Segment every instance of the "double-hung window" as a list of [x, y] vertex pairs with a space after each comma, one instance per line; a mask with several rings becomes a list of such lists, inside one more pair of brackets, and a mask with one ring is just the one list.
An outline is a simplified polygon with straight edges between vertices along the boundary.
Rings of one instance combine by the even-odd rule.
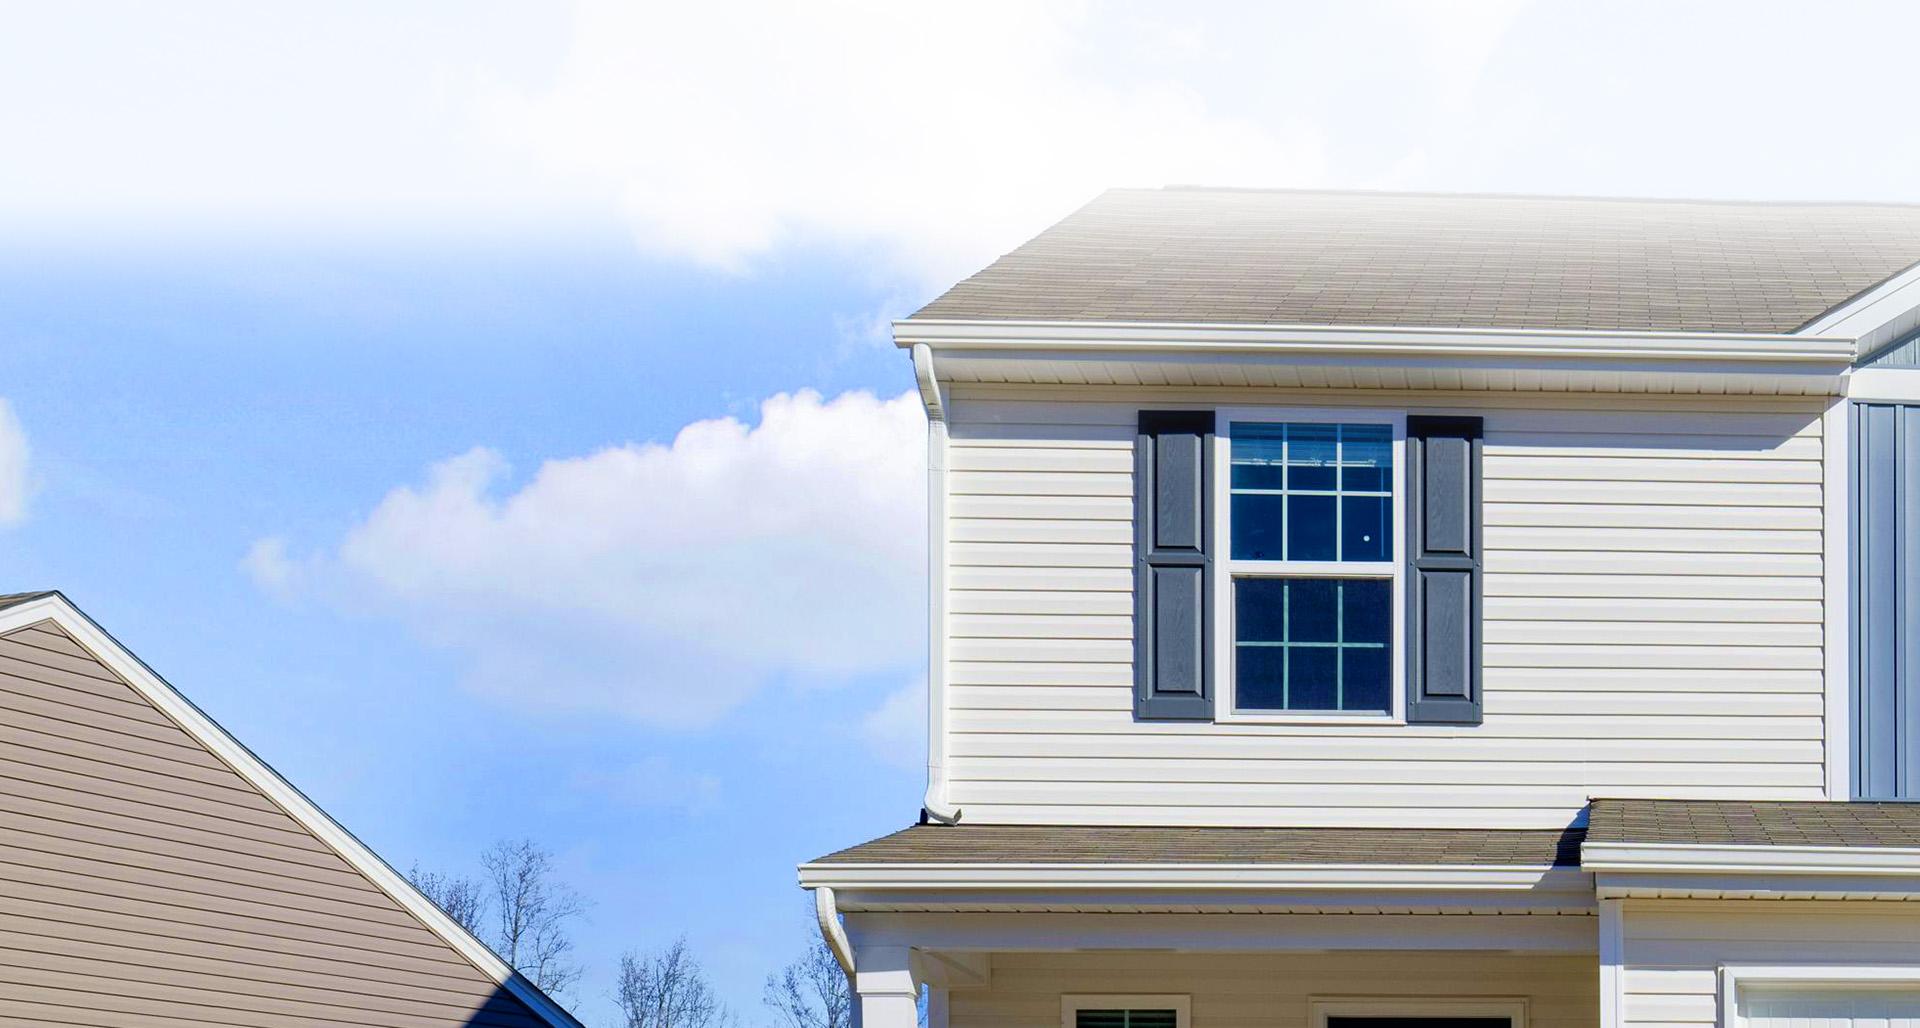
[[1216, 538], [1224, 542], [1223, 574], [1215, 575], [1216, 609], [1226, 613], [1219, 621], [1218, 665], [1225, 673], [1232, 716], [1340, 716], [1385, 719], [1400, 714], [1399, 666], [1401, 486], [1398, 471], [1404, 446], [1404, 417], [1382, 412], [1236, 411], [1220, 411], [1216, 477]]

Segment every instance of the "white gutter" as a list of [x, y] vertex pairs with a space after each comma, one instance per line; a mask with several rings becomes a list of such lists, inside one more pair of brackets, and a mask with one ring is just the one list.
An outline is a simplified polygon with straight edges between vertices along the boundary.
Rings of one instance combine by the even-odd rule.
[[994, 889], [1042, 888], [1051, 890], [1110, 889], [1244, 890], [1249, 889], [1359, 889], [1584, 890], [1591, 887], [1585, 868], [1551, 865], [1213, 864], [954, 864], [809, 863], [798, 868], [803, 887], [853, 890]]
[[958, 823], [963, 812], [947, 801], [946, 745], [947, 679], [947, 493], [948, 426], [943, 396], [936, 377], [931, 348], [923, 343], [911, 348], [917, 383], [928, 415], [927, 453], [928, 457], [928, 692], [928, 781], [923, 806], [929, 818], [945, 824]]
[[893, 322], [895, 344], [905, 347], [929, 346], [954, 355], [1025, 351], [1259, 355], [1356, 355], [1667, 359], [1684, 360], [1713, 359], [1847, 365], [1856, 357], [1854, 336], [1789, 333], [1732, 333], [1485, 329], [1373, 326], [1189, 324], [1122, 322], [996, 321], [908, 319]]
[[1583, 845], [1581, 868], [1593, 872], [1659, 873], [1666, 872], [1920, 876], [1920, 847], [1875, 847], [1590, 843]]

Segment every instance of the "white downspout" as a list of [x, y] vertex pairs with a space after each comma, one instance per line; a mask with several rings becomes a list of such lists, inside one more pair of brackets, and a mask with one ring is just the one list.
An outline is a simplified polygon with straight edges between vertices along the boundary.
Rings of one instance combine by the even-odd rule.
[[[855, 973], [854, 952], [838, 915], [835, 892], [831, 887], [820, 886], [814, 889], [816, 914], [820, 930], [830, 950], [848, 977], [850, 986]], [[858, 1005], [858, 996], [854, 995], [853, 1003]]]
[[926, 343], [914, 343], [911, 352], [918, 385], [928, 417], [928, 579], [929, 593], [928, 648], [928, 782], [923, 806], [929, 818], [945, 824], [957, 824], [963, 812], [948, 802], [946, 765], [947, 665], [947, 481], [948, 426], [943, 395], [935, 374], [932, 351]]

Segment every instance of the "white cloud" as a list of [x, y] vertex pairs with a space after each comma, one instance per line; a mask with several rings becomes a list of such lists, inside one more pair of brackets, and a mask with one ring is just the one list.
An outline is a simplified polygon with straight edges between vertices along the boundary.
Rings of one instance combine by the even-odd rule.
[[5, 399], [0, 399], [0, 525], [17, 524], [26, 518], [30, 490], [28, 441], [24, 428]]
[[305, 586], [305, 568], [289, 554], [286, 539], [279, 537], [268, 537], [256, 541], [242, 558], [239, 567], [261, 590], [278, 599], [290, 599]]
[[756, 426], [729, 417], [688, 424], [669, 445], [632, 444], [545, 463], [519, 489], [499, 494], [510, 469], [500, 455], [482, 447], [434, 465], [421, 485], [396, 488], [330, 554], [302, 562], [271, 538], [255, 545], [244, 565], [268, 591], [308, 575], [347, 605], [398, 619], [430, 642], [461, 655], [473, 689], [517, 705], [614, 711], [659, 726], [689, 726], [712, 721], [776, 677], [805, 684], [910, 667], [924, 646], [924, 419], [913, 392], [886, 401], [858, 391], [828, 401], [810, 391], [766, 399]]
[[923, 678], [889, 695], [883, 703], [863, 717], [858, 727], [860, 737], [877, 757], [890, 764], [912, 770], [924, 769], [927, 763], [927, 681]]
[[564, 172], [586, 173], [615, 189], [643, 247], [733, 270], [791, 240], [878, 247], [877, 260], [938, 286], [1016, 244], [1110, 185], [1212, 184], [1311, 185], [1328, 179], [1319, 129], [1285, 107], [1260, 120], [1220, 114], [1177, 76], [1131, 58], [1159, 48], [1169, 24], [1133, 27], [1117, 54], [1089, 54], [1086, 38], [1097, 30], [1086, 4], [1024, 0], [948, 5], [846, 0], [823, 3], [728, 2], [668, 5], [586, 0], [577, 4], [570, 45], [550, 86], [494, 91], [481, 110], [496, 132]]

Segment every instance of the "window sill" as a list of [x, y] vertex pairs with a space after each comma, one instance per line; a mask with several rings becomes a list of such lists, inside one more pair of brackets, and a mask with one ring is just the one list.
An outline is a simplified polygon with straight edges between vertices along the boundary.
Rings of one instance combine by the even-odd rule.
[[1316, 714], [1304, 712], [1248, 712], [1232, 711], [1216, 714], [1215, 723], [1240, 725], [1325, 726], [1401, 726], [1406, 724], [1404, 717], [1390, 714]]

